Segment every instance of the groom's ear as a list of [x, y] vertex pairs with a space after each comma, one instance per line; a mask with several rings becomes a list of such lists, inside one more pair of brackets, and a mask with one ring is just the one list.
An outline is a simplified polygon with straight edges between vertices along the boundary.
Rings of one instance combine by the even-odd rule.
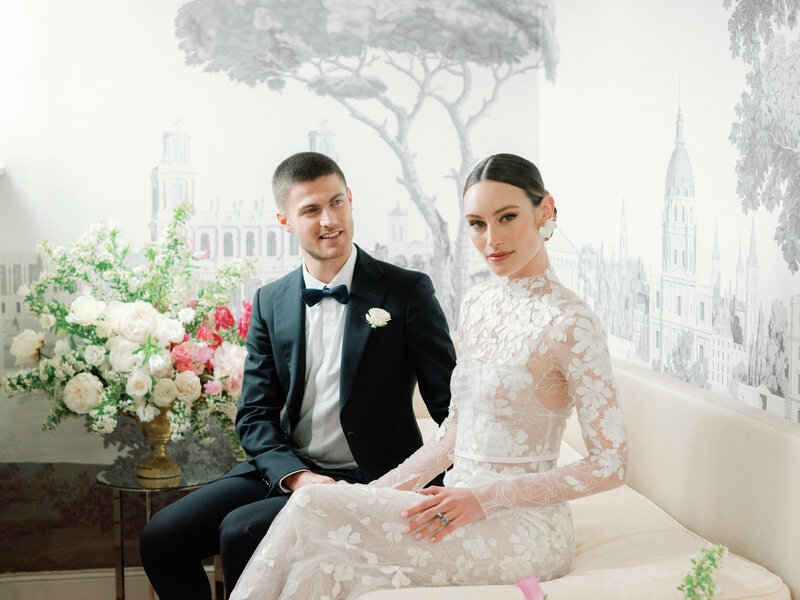
[[276, 215], [278, 221], [283, 228], [287, 233], [292, 233], [293, 229], [291, 224], [285, 216], [281, 212], [277, 212]]

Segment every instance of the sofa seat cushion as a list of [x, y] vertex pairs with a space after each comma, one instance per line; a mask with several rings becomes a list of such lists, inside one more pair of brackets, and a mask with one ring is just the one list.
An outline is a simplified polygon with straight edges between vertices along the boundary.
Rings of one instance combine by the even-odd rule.
[[[625, 485], [617, 489], [577, 500], [571, 502], [576, 534], [576, 551], [571, 571], [562, 578], [543, 583], [542, 587], [551, 600], [584, 600], [589, 598], [642, 599], [682, 599], [682, 595], [677, 588], [690, 566], [690, 559], [707, 541], [689, 531], [649, 500]], [[790, 600], [789, 591], [780, 578], [760, 566], [730, 552], [718, 577], [720, 588], [714, 599], [721, 600], [747, 599], [772, 600]], [[414, 588], [373, 591], [361, 596], [359, 600], [523, 600], [523, 594], [515, 585]], [[579, 459], [580, 455], [565, 443], [562, 447], [561, 463]]]

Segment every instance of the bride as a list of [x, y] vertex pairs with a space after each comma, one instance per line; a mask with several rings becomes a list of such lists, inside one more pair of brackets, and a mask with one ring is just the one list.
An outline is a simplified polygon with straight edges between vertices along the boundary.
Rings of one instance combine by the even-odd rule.
[[[449, 416], [432, 439], [395, 469], [368, 485], [314, 485], [295, 492], [255, 552], [232, 594], [232, 600], [290, 598], [353, 598], [376, 588], [514, 583], [532, 573], [545, 580], [565, 575], [573, 557], [574, 541], [569, 500], [617, 487], [625, 481], [628, 449], [622, 412], [618, 406], [604, 332], [592, 310], [554, 277], [544, 243], [552, 233], [557, 212], [536, 166], [512, 154], [497, 154], [479, 163], [465, 182], [463, 202], [471, 239], [496, 277], [473, 288], [464, 299], [458, 321], [459, 359], [451, 380], [452, 398]], [[575, 407], [589, 456], [566, 466], [556, 466], [565, 421]], [[442, 487], [422, 487], [451, 465]]]

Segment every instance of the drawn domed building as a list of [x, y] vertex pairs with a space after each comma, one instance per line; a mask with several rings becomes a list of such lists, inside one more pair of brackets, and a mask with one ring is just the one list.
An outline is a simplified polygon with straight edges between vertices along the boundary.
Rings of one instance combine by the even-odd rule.
[[686, 147], [683, 133], [684, 121], [682, 113], [679, 107], [676, 122], [676, 133], [675, 144], [666, 173], [664, 202], [662, 216], [662, 267], [660, 277], [651, 284], [649, 354], [653, 366], [663, 370], [669, 361], [672, 351], [682, 332], [689, 330], [694, 333], [691, 351], [691, 363], [699, 362], [708, 368], [708, 357], [712, 340], [712, 286], [698, 284], [696, 271], [697, 257], [697, 216], [693, 168]]

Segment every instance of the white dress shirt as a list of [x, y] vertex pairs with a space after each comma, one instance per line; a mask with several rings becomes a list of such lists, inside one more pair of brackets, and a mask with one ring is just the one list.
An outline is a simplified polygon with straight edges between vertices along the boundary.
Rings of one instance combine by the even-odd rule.
[[[330, 297], [326, 297], [313, 306], [305, 306], [305, 325], [306, 363], [304, 393], [298, 421], [292, 433], [296, 455], [325, 468], [357, 468], [341, 425], [339, 407], [342, 348], [347, 306]], [[332, 288], [341, 284], [351, 287], [357, 252], [353, 245], [348, 259], [330, 283], [323, 283], [314, 278], [303, 263], [303, 275], [305, 286], [312, 289]]]

